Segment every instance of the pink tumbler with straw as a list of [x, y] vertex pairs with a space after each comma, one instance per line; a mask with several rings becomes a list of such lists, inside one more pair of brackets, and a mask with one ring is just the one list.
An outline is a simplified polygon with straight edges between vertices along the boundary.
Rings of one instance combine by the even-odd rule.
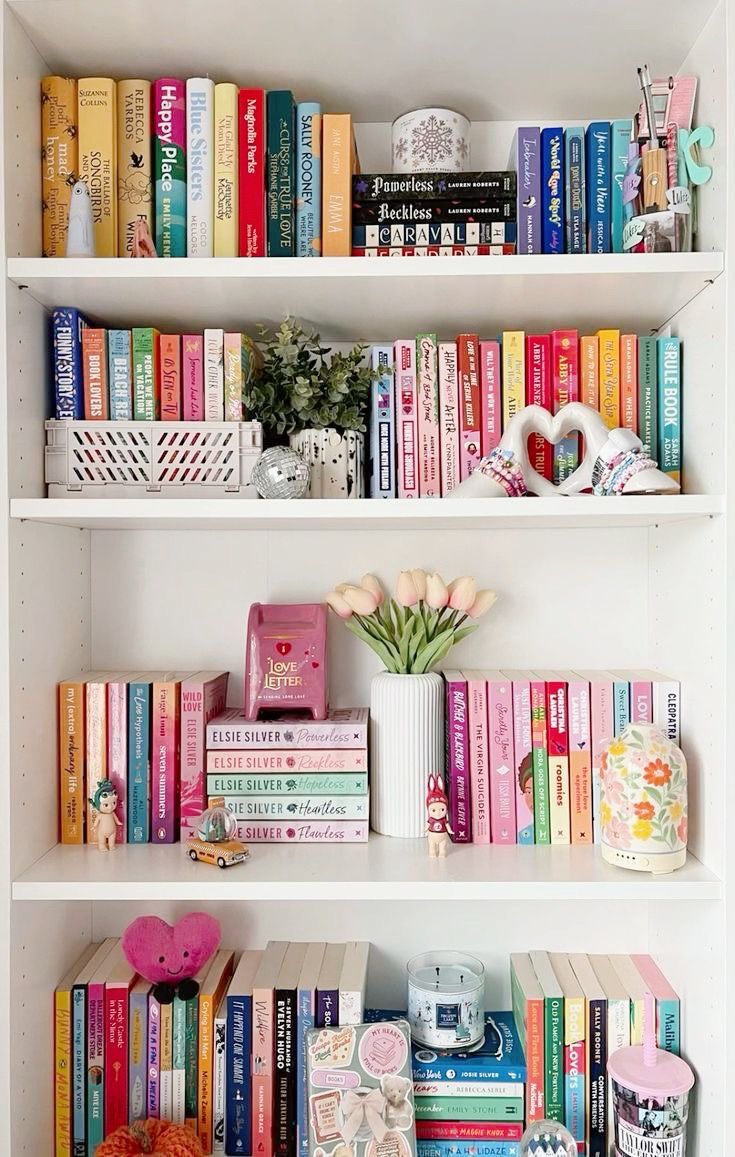
[[644, 1045], [620, 1048], [609, 1059], [607, 1068], [613, 1084], [615, 1154], [619, 1157], [685, 1157], [689, 1094], [695, 1079], [690, 1066], [680, 1057], [655, 1047], [655, 1008], [653, 995], [646, 991], [644, 1010]]

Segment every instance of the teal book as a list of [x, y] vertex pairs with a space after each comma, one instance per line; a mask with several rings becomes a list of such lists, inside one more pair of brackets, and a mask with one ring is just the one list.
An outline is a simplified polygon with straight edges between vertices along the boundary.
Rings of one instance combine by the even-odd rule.
[[614, 736], [619, 736], [630, 721], [630, 687], [628, 682], [616, 680], [613, 684], [613, 712]]
[[186, 1033], [185, 1056], [185, 1121], [196, 1129], [198, 1115], [198, 999], [193, 999], [186, 1002]]
[[173, 1003], [173, 1026], [172, 1071], [173, 1122], [183, 1125], [185, 1121], [185, 1090], [186, 1054], [187, 1004], [195, 1001], [188, 1002], [176, 996]]
[[[491, 1121], [497, 1122], [508, 1121], [522, 1121], [524, 1117], [524, 1096], [517, 1097], [415, 1097], [415, 1113], [417, 1121], [435, 1121], [464, 1122]], [[555, 1120], [562, 1119], [556, 1116]]]
[[657, 360], [656, 337], [642, 336], [638, 340], [638, 379], [639, 389], [638, 408], [639, 436], [648, 455], [656, 460], [658, 451], [657, 376]]
[[149, 811], [150, 769], [150, 709], [151, 683], [131, 680], [128, 684], [128, 789], [127, 843], [148, 843], [150, 836]]
[[132, 421], [132, 398], [133, 392], [132, 369], [132, 346], [130, 330], [108, 330], [108, 363], [109, 407], [110, 421]]
[[266, 106], [266, 224], [268, 257], [289, 257], [294, 255], [295, 145], [294, 135], [295, 123], [295, 110], [293, 94], [287, 90], [276, 90], [267, 93]]
[[623, 184], [628, 162], [628, 155], [632, 129], [632, 119], [613, 120], [611, 127], [611, 227], [612, 252], [623, 253], [623, 230], [625, 222], [625, 215], [623, 201]]
[[295, 213], [295, 235], [296, 257], [321, 257], [321, 105], [314, 102], [300, 102], [296, 108], [296, 190]]
[[658, 467], [677, 481], [681, 483], [682, 455], [681, 430], [682, 422], [681, 343], [676, 336], [657, 339], [658, 391]]

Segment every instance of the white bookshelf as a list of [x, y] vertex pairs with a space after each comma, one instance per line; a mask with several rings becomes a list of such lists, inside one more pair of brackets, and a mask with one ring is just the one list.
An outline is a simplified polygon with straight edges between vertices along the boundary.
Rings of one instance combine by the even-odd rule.
[[[0, 813], [7, 817], [0, 857], [0, 1147], [2, 1157], [50, 1157], [53, 1146], [51, 990], [89, 940], [120, 932], [132, 917], [146, 910], [172, 918], [201, 903], [221, 918], [226, 945], [259, 946], [267, 938], [371, 939], [376, 947], [368, 998], [388, 1008], [403, 1000], [405, 962], [412, 953], [445, 944], [476, 952], [487, 964], [490, 1005], [508, 1007], [508, 952], [531, 949], [653, 952], [683, 998], [683, 1047], [698, 1076], [689, 1154], [717, 1157], [725, 1150], [727, 1092], [732, 1086], [734, 944], [727, 920], [735, 884], [735, 854], [725, 840], [735, 812], [728, 759], [735, 728], [730, 686], [735, 620], [727, 589], [735, 543], [731, 511], [735, 421], [729, 400], [734, 330], [727, 283], [734, 223], [727, 109], [734, 107], [734, 0], [687, 0], [609, 5], [560, 0], [551, 19], [540, 0], [459, 0], [450, 12], [436, 0], [376, 0], [369, 12], [377, 51], [367, 41], [365, 3], [210, 0], [204, 21], [199, 0], [3, 0], [3, 295], [0, 554], [5, 613], [0, 618]], [[55, 683], [75, 669], [229, 668], [233, 703], [241, 700], [243, 639], [249, 602], [317, 600], [338, 581], [371, 569], [391, 580], [399, 569], [419, 565], [474, 575], [499, 592], [498, 606], [451, 661], [470, 667], [656, 667], [682, 680], [683, 737], [691, 775], [690, 855], [682, 871], [661, 879], [604, 866], [594, 848], [455, 848], [446, 863], [429, 863], [421, 844], [373, 837], [368, 845], [338, 849], [255, 846], [249, 865], [224, 872], [189, 863], [180, 848], [120, 847], [113, 856], [57, 845]], [[642, 334], [669, 327], [685, 341], [685, 494], [673, 497], [542, 499], [525, 502], [263, 502], [243, 500], [46, 499], [43, 481], [43, 421], [49, 412], [46, 353], [48, 308], [75, 304], [108, 323], [256, 325], [296, 312], [334, 341], [381, 340], [431, 329], [450, 337], [460, 329], [617, 325]], [[680, 69], [700, 76], [699, 121], [716, 127], [715, 176], [699, 198], [699, 252], [691, 255], [326, 261], [41, 261], [38, 81], [43, 74], [198, 75], [293, 90], [355, 114], [363, 169], [387, 169], [391, 117], [429, 101], [454, 105], [472, 116], [475, 167], [505, 167], [515, 125], [629, 115], [637, 99], [635, 66], [648, 60], [652, 71]], [[340, 624], [332, 623], [329, 644], [332, 696], [337, 705], [367, 703], [375, 660]]]

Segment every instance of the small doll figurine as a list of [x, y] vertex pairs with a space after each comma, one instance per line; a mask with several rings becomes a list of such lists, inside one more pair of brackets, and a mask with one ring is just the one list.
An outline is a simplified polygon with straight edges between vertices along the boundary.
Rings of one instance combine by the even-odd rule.
[[111, 851], [115, 848], [117, 832], [117, 828], [122, 827], [122, 823], [116, 814], [118, 803], [118, 797], [117, 790], [108, 778], [99, 782], [93, 798], [89, 801], [95, 812], [93, 823], [93, 833], [96, 837], [97, 846], [99, 851]]
[[158, 256], [146, 221], [140, 218], [135, 221], [132, 248], [132, 257], [137, 258], [155, 258]]
[[448, 822], [448, 802], [442, 777], [430, 775], [428, 782], [428, 790], [426, 799], [427, 815], [428, 850], [430, 858], [446, 858], [450, 841], [449, 836], [453, 834]]

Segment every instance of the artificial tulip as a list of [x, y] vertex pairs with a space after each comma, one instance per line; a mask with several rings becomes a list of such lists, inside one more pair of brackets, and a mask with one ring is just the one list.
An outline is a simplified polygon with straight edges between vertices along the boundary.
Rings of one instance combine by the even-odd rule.
[[370, 615], [375, 611], [378, 604], [374, 595], [369, 591], [361, 587], [353, 586], [347, 586], [342, 593], [342, 597], [349, 607], [357, 614], [364, 616]]
[[368, 591], [375, 597], [377, 606], [382, 605], [385, 599], [385, 593], [382, 586], [377, 578], [373, 575], [369, 573], [364, 575], [360, 581], [361, 588]]
[[353, 615], [353, 610], [344, 598], [341, 593], [335, 590], [326, 595], [325, 600], [328, 606], [341, 618], [345, 620], [349, 619]]
[[493, 606], [497, 599], [495, 592], [488, 590], [483, 590], [478, 592], [472, 605], [467, 612], [470, 617], [474, 619], [481, 617]]
[[467, 613], [475, 601], [476, 593], [476, 584], [474, 579], [469, 576], [465, 576], [456, 580], [450, 593], [449, 604], [452, 609]]
[[422, 569], [414, 569], [410, 572], [414, 582], [419, 600], [425, 600], [426, 596], [426, 589], [427, 577], [426, 572]]
[[396, 586], [396, 599], [398, 603], [404, 607], [410, 607], [415, 605], [419, 601], [419, 596], [415, 582], [411, 571], [400, 571]]
[[425, 601], [430, 608], [438, 610], [446, 607], [449, 600], [449, 592], [441, 576], [438, 573], [434, 572], [427, 575], [426, 582], [426, 597]]

